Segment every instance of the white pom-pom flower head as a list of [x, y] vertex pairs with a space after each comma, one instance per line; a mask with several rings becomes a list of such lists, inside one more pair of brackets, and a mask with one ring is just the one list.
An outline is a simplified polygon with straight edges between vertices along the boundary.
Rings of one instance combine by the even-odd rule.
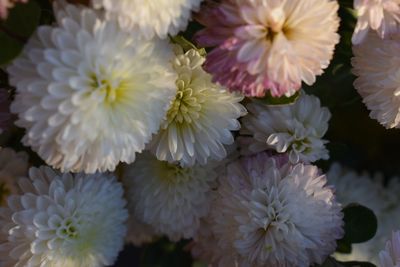
[[314, 96], [305, 94], [303, 91], [301, 95], [293, 104], [281, 106], [269, 106], [257, 100], [252, 101], [246, 107], [250, 113], [242, 119], [242, 125], [241, 134], [245, 137], [240, 137], [241, 149], [242, 154], [247, 155], [252, 154], [266, 150], [275, 150], [279, 153], [288, 153], [291, 162], [296, 163], [300, 161], [305, 162], [313, 162], [322, 159], [329, 159], [329, 153], [325, 146], [328, 142], [322, 139], [328, 129], [328, 122], [331, 116], [330, 112], [326, 107], [322, 107], [318, 98]]
[[200, 166], [197, 165], [189, 168], [184, 168], [177, 164], [157, 160], [154, 156], [148, 153], [142, 153], [133, 164], [129, 165], [124, 168], [124, 177], [123, 181], [126, 186], [130, 211], [138, 220], [151, 226], [159, 234], [166, 234], [171, 240], [176, 241], [182, 238], [192, 238], [198, 229], [200, 224], [200, 219], [208, 214], [209, 209], [211, 189], [217, 177], [217, 173], [214, 170], [214, 165]]
[[124, 223], [127, 218], [122, 186], [111, 175], [103, 174], [83, 175], [60, 174], [47, 167], [38, 168], [30, 168], [30, 179], [24, 177], [18, 182], [23, 194], [10, 196], [8, 200], [8, 207], [0, 210], [1, 239], [0, 250], [1, 258], [6, 266], [27, 266], [94, 267], [99, 267], [113, 264], [123, 246], [123, 241], [126, 230]]
[[218, 243], [219, 251], [210, 254], [216, 259], [215, 266], [294, 266], [307, 267], [315, 263], [321, 263], [336, 249], [336, 240], [343, 236], [341, 207], [336, 203], [332, 188], [326, 186], [326, 177], [320, 174], [315, 166], [301, 164], [293, 165], [286, 163], [284, 158], [270, 158], [264, 152], [253, 157], [242, 159], [229, 165], [227, 170], [227, 174], [221, 178], [210, 215], [213, 234]]
[[240, 130], [240, 125], [238, 118], [246, 113], [245, 109], [239, 102], [244, 98], [241, 95], [232, 93], [211, 81], [211, 76], [203, 70], [202, 66], [205, 59], [195, 48], [185, 52], [179, 46], [175, 46], [175, 51], [176, 55], [173, 65], [174, 69], [178, 75], [176, 82], [177, 94], [168, 111], [167, 118], [163, 123], [159, 132], [153, 139], [150, 146], [151, 151], [156, 155], [159, 160], [165, 160], [171, 162], [178, 162], [183, 166], [189, 167], [198, 164], [204, 165], [211, 160], [221, 160], [226, 157], [227, 153], [224, 146], [232, 144], [234, 141], [231, 131]]
[[398, 72], [398, 68], [400, 64], [400, 57], [398, 53], [400, 46], [400, 32], [391, 35], [385, 39], [381, 39], [375, 32], [370, 32], [367, 36], [365, 41], [359, 45], [353, 46], [354, 58], [352, 58], [353, 73], [357, 76], [354, 86], [363, 99], [364, 103], [370, 111], [370, 117], [377, 120], [381, 124], [387, 128], [399, 128], [400, 120], [400, 92], [399, 88], [400, 82], [400, 78]]
[[115, 21], [104, 20], [101, 13], [82, 7], [67, 5], [63, 7], [56, 7], [57, 26], [53, 28], [48, 26], [40, 26], [35, 34], [26, 46], [23, 53], [8, 69], [11, 83], [17, 88], [17, 95], [11, 109], [20, 116], [17, 125], [26, 128], [27, 132], [23, 140], [24, 144], [30, 146], [51, 166], [67, 171], [84, 171], [90, 173], [97, 171], [113, 170], [120, 161], [129, 163], [134, 161], [136, 152], [141, 151], [157, 130], [176, 91], [175, 84], [176, 76], [173, 72], [171, 62], [173, 55], [172, 47], [165, 41], [158, 40], [150, 41], [143, 41], [133, 33], [123, 33]]
[[120, 0], [116, 1], [112, 0], [92, 0], [92, 5], [96, 8], [104, 8], [108, 18], [117, 18], [121, 27], [127, 31], [136, 30], [146, 38], [150, 39], [156, 36], [162, 38], [167, 38], [168, 34], [174, 36], [180, 31], [185, 29], [191, 16], [192, 10], [197, 10], [199, 7], [202, 0], [125, 0]]

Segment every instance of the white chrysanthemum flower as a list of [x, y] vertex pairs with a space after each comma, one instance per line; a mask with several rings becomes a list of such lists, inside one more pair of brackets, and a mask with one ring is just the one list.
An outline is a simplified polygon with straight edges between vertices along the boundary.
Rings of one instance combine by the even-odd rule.
[[365, 104], [370, 111], [370, 117], [377, 120], [387, 128], [399, 128], [400, 120], [400, 77], [398, 73], [398, 68], [400, 65], [400, 57], [398, 53], [400, 46], [400, 33], [390, 36], [386, 39], [382, 39], [374, 33], [369, 33], [365, 42], [357, 46], [353, 46], [354, 58], [352, 59], [353, 73], [358, 76], [354, 83], [354, 86], [362, 97]]
[[186, 28], [189, 20], [190, 20], [192, 11], [197, 11], [202, 0], [125, 0], [120, 0], [116, 1], [110, 0], [92, 0], [92, 3], [95, 8], [104, 8], [108, 17], [111, 18], [117, 18], [121, 27], [128, 31], [140, 31], [146, 38], [151, 39], [156, 35], [161, 38], [167, 38], [168, 35], [175, 35], [180, 31]]
[[26, 176], [28, 169], [28, 155], [24, 152], [16, 152], [9, 148], [0, 148], [0, 206], [5, 206], [7, 197], [12, 194], [17, 194], [18, 192], [17, 182], [20, 177]]
[[304, 162], [313, 162], [322, 159], [329, 159], [329, 153], [325, 146], [327, 141], [322, 139], [328, 128], [328, 122], [331, 116], [330, 112], [326, 107], [322, 107], [318, 98], [313, 96], [303, 93], [293, 105], [275, 106], [269, 106], [255, 100], [248, 104], [247, 107], [249, 114], [242, 119], [241, 135], [249, 135], [252, 137], [241, 137], [240, 140], [242, 154], [247, 155], [270, 149], [274, 149], [279, 153], [283, 153], [288, 152], [291, 163]]
[[298, 164], [294, 166], [269, 157], [264, 152], [251, 158], [246, 158], [228, 165], [227, 176], [222, 176], [218, 190], [210, 215], [213, 234], [218, 243], [218, 251], [213, 253], [214, 259], [208, 259], [215, 266], [248, 266], [259, 267], [272, 266], [283, 267], [287, 266], [300, 267], [307, 267], [315, 263], [322, 263], [328, 255], [336, 249], [336, 240], [343, 236], [341, 207], [335, 201], [332, 189], [326, 186], [326, 179], [324, 175], [320, 175], [316, 167], [309, 165]]
[[354, 0], [354, 7], [357, 13], [358, 17], [357, 23], [353, 35], [352, 40], [353, 44], [358, 44], [362, 43], [365, 39], [370, 29], [371, 29], [377, 32], [381, 38], [387, 37], [391, 33], [397, 31], [400, 20], [400, 0]]
[[242, 95], [230, 93], [211, 81], [211, 76], [202, 69], [205, 58], [200, 55], [198, 51], [192, 49], [185, 53], [180, 47], [175, 46], [176, 56], [173, 66], [178, 75], [176, 85], [178, 90], [175, 99], [171, 105], [167, 115], [167, 119], [163, 123], [159, 132], [153, 139], [150, 148], [159, 160], [165, 160], [171, 162], [178, 162], [183, 166], [193, 166], [196, 162], [203, 165], [207, 163], [209, 159], [217, 160], [221, 160], [226, 157], [227, 153], [223, 145], [231, 145], [234, 141], [231, 131], [240, 130], [240, 124], [237, 119], [246, 113], [245, 109], [239, 102], [243, 99]]
[[23, 53], [8, 69], [12, 85], [17, 86], [17, 95], [11, 109], [20, 116], [16, 124], [27, 129], [23, 142], [33, 148], [49, 165], [62, 170], [93, 172], [111, 170], [120, 162], [134, 162], [135, 153], [144, 149], [145, 145], [158, 130], [171, 101], [176, 94], [175, 81], [177, 76], [173, 73], [171, 62], [174, 53], [167, 41], [141, 41], [135, 32], [128, 33], [122, 32], [116, 22], [103, 20], [101, 14], [87, 8], [68, 5], [62, 8], [56, 8], [57, 27], [41, 26], [26, 46]]
[[327, 172], [328, 184], [333, 185], [335, 189], [336, 198], [338, 202], [345, 206], [352, 203], [358, 203], [371, 209], [376, 213], [380, 213], [384, 204], [383, 194], [385, 190], [382, 183], [382, 178], [378, 175], [372, 178], [370, 175], [364, 172], [360, 175], [354, 171], [344, 168], [337, 163], [334, 163]]
[[10, 196], [8, 200], [8, 208], [0, 208], [0, 223], [1, 227], [0, 256], [6, 266], [16, 266], [99, 267], [113, 264], [123, 246], [123, 242], [126, 231], [124, 223], [127, 218], [127, 212], [124, 207], [126, 203], [123, 197], [122, 185], [116, 181], [114, 177], [104, 174], [84, 175], [59, 174], [46, 166], [39, 169], [30, 168], [29, 178], [20, 179], [19, 184], [23, 194]]
[[374, 178], [366, 173], [360, 175], [355, 172], [342, 167], [338, 164], [334, 164], [327, 173], [328, 183], [334, 186], [338, 202], [345, 206], [351, 203], [358, 203], [373, 210], [378, 220], [378, 227], [376, 235], [370, 240], [366, 242], [357, 244], [352, 244], [352, 250], [350, 254], [335, 253], [335, 258], [342, 261], [368, 261], [378, 265], [379, 262], [378, 255], [385, 243], [388, 235], [400, 224], [400, 198], [398, 194], [400, 188], [400, 184], [396, 182], [396, 178], [392, 179], [387, 188], [383, 187], [383, 177], [377, 174]]
[[216, 178], [217, 174], [212, 167], [206, 166], [195, 166], [191, 168], [183, 168], [175, 164], [157, 160], [154, 156], [145, 153], [140, 155], [137, 159], [134, 164], [125, 167], [123, 177], [127, 188], [128, 201], [131, 213], [142, 222], [151, 225], [157, 233], [167, 235], [170, 239], [175, 241], [181, 238], [192, 238], [200, 225], [200, 219], [206, 215], [209, 209], [211, 188]]
[[396, 231], [398, 232], [393, 232], [391, 239], [386, 243], [385, 249], [381, 251], [379, 255], [380, 261], [380, 267], [396, 267], [400, 266], [400, 231]]

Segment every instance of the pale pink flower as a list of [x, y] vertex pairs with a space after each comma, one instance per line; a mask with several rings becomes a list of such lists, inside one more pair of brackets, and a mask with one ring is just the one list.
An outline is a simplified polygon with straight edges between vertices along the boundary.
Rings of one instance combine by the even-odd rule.
[[357, 77], [354, 83], [354, 86], [362, 98], [364, 103], [370, 111], [370, 117], [377, 120], [381, 124], [387, 128], [400, 128], [400, 82], [398, 69], [400, 65], [400, 57], [398, 52], [400, 48], [400, 32], [396, 34], [392, 34], [385, 39], [382, 39], [376, 34], [370, 31], [364, 42], [359, 45], [353, 47], [354, 58], [352, 58], [353, 72]]
[[320, 264], [336, 249], [336, 239], [343, 237], [341, 208], [335, 199], [333, 189], [326, 185], [327, 181], [325, 175], [321, 175], [317, 167], [305, 164], [292, 165], [283, 157], [276, 158], [270, 157], [265, 153], [261, 153], [253, 157], [243, 158], [229, 164], [225, 174], [220, 175], [219, 186], [212, 197], [211, 210], [194, 239], [191, 249], [193, 256], [204, 260], [213, 267], [289, 267], [308, 267], [315, 263]]
[[25, 3], [29, 0], [0, 0], [0, 19], [6, 19], [8, 15], [8, 9], [14, 7], [15, 3], [19, 2], [24, 3]]
[[364, 41], [370, 28], [371, 29], [377, 32], [381, 38], [385, 38], [389, 34], [395, 32], [398, 27], [398, 24], [400, 20], [400, 0], [354, 0], [354, 8], [356, 11], [358, 16], [358, 20], [356, 25], [352, 39], [353, 44], [359, 44]]
[[241, 0], [224, 0], [219, 3], [210, 0], [197, 16], [197, 20], [207, 27], [196, 34], [196, 40], [201, 46], [215, 47], [208, 55], [205, 67], [207, 71], [214, 75], [214, 80], [234, 90], [242, 91], [248, 96], [263, 96], [268, 89], [273, 96], [291, 95], [300, 89], [302, 81], [309, 85], [314, 83], [317, 75], [322, 74], [324, 69], [328, 66], [333, 54], [334, 47], [339, 41], [338, 29], [339, 19], [337, 15], [338, 5], [337, 1], [323, 0]]
[[399, 231], [392, 233], [392, 238], [388, 241], [387, 241], [385, 250], [381, 251], [379, 255], [380, 261], [380, 266], [383, 267], [399, 267], [400, 265], [400, 231]]

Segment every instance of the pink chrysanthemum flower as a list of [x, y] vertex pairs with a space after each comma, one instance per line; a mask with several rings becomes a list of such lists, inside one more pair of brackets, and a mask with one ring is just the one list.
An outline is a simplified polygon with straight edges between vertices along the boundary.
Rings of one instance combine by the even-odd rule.
[[8, 15], [8, 9], [14, 7], [15, 3], [20, 2], [25, 3], [28, 1], [26, 0], [0, 0], [0, 19], [6, 19]]
[[233, 90], [243, 91], [248, 96], [264, 96], [268, 89], [273, 96], [291, 95], [300, 89], [302, 81], [309, 85], [314, 83], [317, 75], [322, 74], [324, 69], [328, 66], [333, 54], [334, 48], [340, 39], [337, 33], [339, 25], [339, 19], [337, 14], [338, 6], [337, 1], [323, 0], [224, 0], [219, 3], [209, 0], [197, 16], [197, 20], [207, 27], [196, 34], [196, 40], [201, 46], [215, 47], [209, 54], [205, 66], [206, 70], [213, 74], [216, 81]]
[[320, 173], [317, 167], [301, 163], [294, 165], [288, 163], [286, 157], [271, 157], [265, 153], [260, 153], [253, 157], [242, 158], [229, 164], [226, 173], [219, 176], [219, 186], [212, 197], [211, 210], [194, 239], [191, 249], [193, 256], [208, 262], [210, 267], [307, 267], [322, 263], [336, 248], [336, 240], [343, 236], [341, 207], [335, 200], [333, 189], [326, 185], [327, 181], [326, 177]]
[[9, 100], [9, 96], [8, 92], [4, 89], [0, 88], [0, 134], [6, 129], [7, 129], [10, 124], [11, 116], [9, 112], [9, 106], [10, 102]]

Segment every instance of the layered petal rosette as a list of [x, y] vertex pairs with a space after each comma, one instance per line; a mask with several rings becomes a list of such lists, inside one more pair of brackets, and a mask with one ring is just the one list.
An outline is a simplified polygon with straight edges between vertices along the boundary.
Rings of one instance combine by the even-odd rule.
[[233, 0], [224, 0], [222, 1], [208, 1], [198, 15], [197, 20], [206, 27], [197, 34], [197, 42], [202, 46], [215, 48], [207, 55], [205, 69], [213, 75], [214, 80], [226, 86], [232, 90], [242, 91], [248, 96], [264, 96], [268, 89], [273, 96], [291, 95], [300, 89], [302, 81], [310, 86], [329, 64], [335, 47], [339, 40], [337, 32], [339, 25], [339, 19], [337, 13], [339, 5], [336, 1], [326, 0], [245, 0], [241, 1]]
[[128, 216], [123, 197], [122, 185], [116, 181], [115, 177], [108, 174], [98, 174], [88, 175], [82, 174], [58, 173], [47, 167], [29, 169], [29, 178], [22, 178], [19, 183], [22, 194], [8, 197], [8, 207], [0, 209], [0, 253], [4, 266], [32, 266], [87, 267], [99, 267], [113, 265], [122, 247], [126, 230], [125, 222]]
[[143, 150], [145, 145], [158, 130], [172, 99], [176, 93], [175, 83], [176, 77], [172, 69], [173, 50], [168, 42], [160, 40], [144, 41], [135, 32], [127, 33], [121, 30], [117, 22], [104, 19], [102, 13], [84, 7], [68, 5], [62, 7], [58, 5], [55, 10], [57, 23], [54, 27], [40, 26], [25, 48], [21, 56], [15, 60], [8, 69], [11, 83], [17, 88], [17, 96], [10, 109], [19, 116], [17, 125], [27, 130], [23, 140], [24, 144], [31, 147], [50, 165], [63, 171], [84, 171], [88, 173], [99, 171], [114, 170], [119, 162], [134, 162], [135, 153]]

